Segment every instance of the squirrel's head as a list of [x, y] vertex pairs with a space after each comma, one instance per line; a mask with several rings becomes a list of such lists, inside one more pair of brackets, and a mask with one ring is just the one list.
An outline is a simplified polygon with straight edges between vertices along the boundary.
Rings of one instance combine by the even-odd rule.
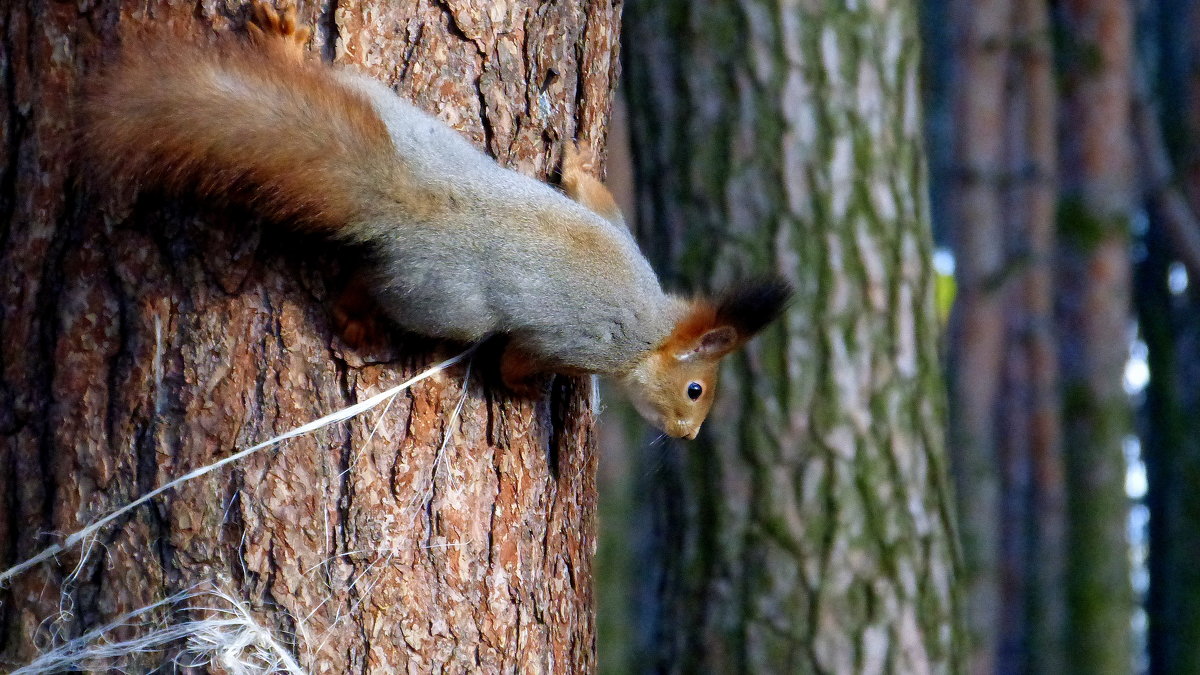
[[695, 438], [713, 403], [720, 359], [739, 348], [780, 314], [791, 295], [791, 286], [779, 279], [769, 279], [733, 286], [714, 299], [692, 299], [668, 338], [640, 358], [621, 381], [635, 407], [644, 418], [672, 437]]

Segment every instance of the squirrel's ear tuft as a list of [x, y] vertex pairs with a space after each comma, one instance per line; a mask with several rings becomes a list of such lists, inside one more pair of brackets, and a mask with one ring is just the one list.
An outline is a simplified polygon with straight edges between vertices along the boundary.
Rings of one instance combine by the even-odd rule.
[[737, 347], [740, 342], [738, 332], [732, 327], [727, 325], [717, 327], [707, 331], [691, 343], [676, 351], [675, 357], [679, 360], [684, 361], [700, 358], [705, 359], [719, 359]]
[[718, 359], [739, 347], [779, 316], [792, 296], [792, 288], [788, 283], [777, 277], [768, 277], [733, 285], [712, 300], [702, 298], [693, 300], [671, 334], [660, 347], [682, 362], [696, 358], [710, 360]]
[[779, 277], [765, 277], [753, 281], [738, 283], [728, 288], [716, 298], [716, 320], [719, 325], [731, 325], [737, 330], [741, 339], [745, 340], [756, 334], [780, 315], [786, 307], [794, 293], [791, 285]]

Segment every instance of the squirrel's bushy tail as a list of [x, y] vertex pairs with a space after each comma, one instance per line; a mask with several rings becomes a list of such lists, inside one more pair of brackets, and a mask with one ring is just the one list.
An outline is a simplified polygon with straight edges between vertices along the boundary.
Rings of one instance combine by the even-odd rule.
[[348, 227], [368, 217], [381, 186], [390, 183], [388, 173], [396, 170], [393, 146], [386, 128], [368, 101], [359, 93], [343, 85], [329, 66], [306, 62], [283, 49], [264, 48], [227, 34], [216, 46], [174, 41], [143, 41], [124, 50], [119, 60], [94, 81], [87, 94], [83, 143], [94, 161], [115, 175], [132, 176], [173, 191], [195, 192], [202, 196], [239, 199], [269, 217], [336, 234], [352, 235]]

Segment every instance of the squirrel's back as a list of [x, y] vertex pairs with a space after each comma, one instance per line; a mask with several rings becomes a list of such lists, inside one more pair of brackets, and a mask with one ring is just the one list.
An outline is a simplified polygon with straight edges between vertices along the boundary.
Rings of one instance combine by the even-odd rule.
[[381, 217], [372, 227], [380, 228], [379, 244], [386, 253], [377, 288], [401, 325], [421, 326], [440, 335], [471, 341], [493, 333], [508, 333], [557, 367], [614, 371], [667, 336], [677, 312], [627, 229], [590, 211], [547, 184], [501, 167], [454, 131], [373, 80], [343, 70], [338, 77], [365, 92], [387, 127], [398, 158], [409, 170], [420, 174], [453, 204], [428, 222], [406, 222], [403, 210]]

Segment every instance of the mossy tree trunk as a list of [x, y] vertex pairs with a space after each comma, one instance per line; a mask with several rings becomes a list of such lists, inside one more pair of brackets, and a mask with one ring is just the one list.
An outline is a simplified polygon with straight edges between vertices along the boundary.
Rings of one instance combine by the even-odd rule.
[[[459, 349], [400, 336], [370, 353], [349, 349], [331, 331], [327, 307], [356, 261], [356, 251], [320, 254], [333, 246], [258, 224], [248, 213], [164, 200], [89, 182], [89, 170], [71, 151], [79, 94], [86, 80], [117, 47], [120, 32], [140, 23], [237, 30], [245, 20], [245, 2], [62, 2], [18, 0], [0, 5], [0, 462], [0, 570], [27, 559], [52, 541], [172, 478], [377, 393]], [[587, 386], [561, 377], [543, 401], [513, 400], [496, 382], [493, 363], [479, 356], [470, 372], [459, 366], [400, 395], [389, 408], [313, 434], [193, 481], [122, 518], [101, 533], [75, 578], [67, 576], [82, 556], [79, 548], [17, 576], [0, 594], [0, 671], [31, 661], [48, 635], [38, 627], [52, 619], [60, 638], [70, 638], [202, 581], [238, 597], [312, 672], [588, 672], [595, 666], [591, 569], [594, 544], [595, 464]], [[370, 1], [302, 3], [301, 17], [316, 26], [313, 56], [359, 67], [451, 123], [506, 164], [544, 178], [565, 142], [579, 135], [602, 140], [613, 83], [619, 1], [393, 3]], [[170, 655], [137, 654], [129, 668], [145, 672]], [[204, 615], [184, 608], [179, 616], [155, 612], [149, 624]]]
[[1129, 348], [1131, 270], [1129, 236], [1134, 194], [1131, 126], [1133, 37], [1132, 5], [1124, 0], [1062, 3], [1063, 123], [1059, 225], [1059, 327], [1064, 399], [1063, 416], [1069, 521], [1067, 576], [1069, 665], [1074, 673], [1126, 672], [1132, 665], [1131, 620], [1133, 609], [1127, 529], [1129, 503], [1125, 491], [1124, 440], [1131, 430], [1128, 396], [1122, 386]]
[[798, 296], [784, 319], [727, 366], [714, 412], [700, 441], [671, 448], [640, 477], [655, 510], [643, 529], [638, 668], [663, 672], [934, 672], [951, 670], [958, 654], [951, 496], [945, 475], [944, 398], [938, 358], [917, 75], [916, 3], [900, 0], [860, 5], [734, 0], [631, 2], [626, 13], [626, 61], [642, 240], [677, 287], [718, 287], [732, 279], [772, 269], [794, 282]]

